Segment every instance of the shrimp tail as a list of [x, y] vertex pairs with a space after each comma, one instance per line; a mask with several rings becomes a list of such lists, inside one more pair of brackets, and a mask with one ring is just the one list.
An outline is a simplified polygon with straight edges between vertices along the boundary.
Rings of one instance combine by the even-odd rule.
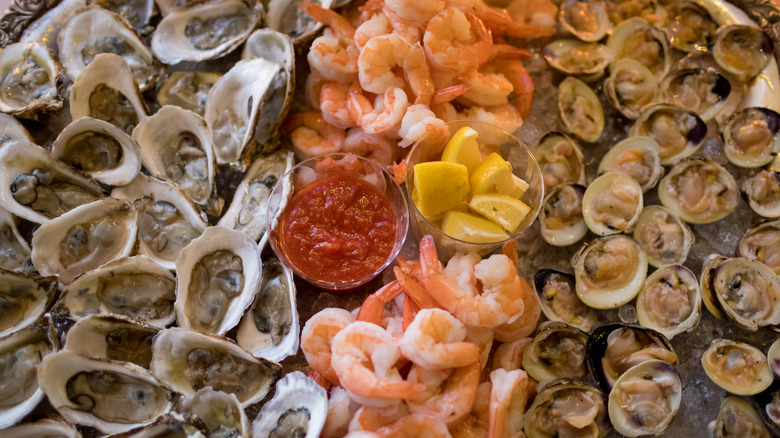
[[403, 330], [406, 331], [408, 327], [414, 320], [418, 312], [422, 309], [415, 303], [413, 299], [410, 299], [409, 295], [406, 295], [404, 300], [403, 313]]
[[404, 289], [397, 280], [387, 284], [372, 294], [368, 296], [361, 306], [357, 316], [357, 320], [369, 322], [379, 325], [380, 323], [385, 304], [391, 301], [404, 292]]
[[315, 370], [309, 370], [308, 377], [315, 381], [319, 385], [327, 391], [331, 389], [332, 385], [321, 373]]
[[517, 250], [518, 248], [516, 240], [509, 240], [503, 244], [502, 249], [502, 253], [508, 257], [509, 257], [513, 264], [516, 265], [518, 261], [518, 255]]
[[421, 283], [409, 273], [405, 272], [400, 267], [395, 267], [394, 271], [397, 281], [401, 284], [406, 292], [408, 300], [413, 302], [420, 308], [433, 308], [438, 307], [435, 301], [425, 289]]
[[439, 260], [434, 240], [430, 234], [423, 237], [420, 243], [420, 263], [422, 279], [425, 283], [432, 276], [443, 271], [443, 266]]
[[494, 44], [493, 49], [492, 59], [502, 59], [519, 60], [523, 61], [531, 58], [531, 55], [529, 51], [515, 47], [511, 45], [505, 44]]
[[407, 159], [405, 158], [396, 163], [393, 163], [391, 167], [390, 171], [393, 175], [395, 181], [399, 184], [403, 184], [406, 180]]
[[467, 85], [462, 84], [458, 84], [452, 86], [443, 88], [436, 90], [431, 100], [431, 105], [432, 107], [446, 103], [450, 102], [461, 95], [465, 93], [468, 89]]

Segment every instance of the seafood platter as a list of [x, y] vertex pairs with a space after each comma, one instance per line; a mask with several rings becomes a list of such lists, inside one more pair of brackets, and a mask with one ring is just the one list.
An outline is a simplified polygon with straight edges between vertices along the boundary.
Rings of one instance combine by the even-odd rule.
[[257, 0], [16, 0], [0, 20], [0, 392], [0, 436], [235, 437], [606, 437], [659, 435], [728, 438], [780, 436], [780, 75], [778, 68], [780, 7], [773, 1], [672, 0]]

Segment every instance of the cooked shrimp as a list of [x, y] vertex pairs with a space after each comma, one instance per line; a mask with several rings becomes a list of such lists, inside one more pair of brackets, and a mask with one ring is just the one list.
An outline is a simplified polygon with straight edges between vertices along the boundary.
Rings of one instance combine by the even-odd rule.
[[439, 309], [423, 309], [418, 312], [414, 320], [408, 327], [400, 341], [400, 347], [403, 354], [414, 363], [422, 367], [430, 369], [436, 369], [460, 367], [466, 366], [478, 361], [479, 357], [479, 348], [471, 342], [465, 342], [467, 333], [465, 325], [454, 317], [449, 312]]
[[513, 133], [518, 130], [523, 123], [523, 117], [516, 107], [510, 104], [494, 107], [487, 107], [473, 106], [457, 114], [457, 118], [465, 120], [486, 122], [494, 124], [500, 127], [508, 132]]
[[453, 438], [483, 438], [487, 436], [489, 425], [489, 415], [490, 399], [493, 385], [489, 382], [483, 382], [479, 384], [471, 411], [462, 421], [455, 426], [451, 428]]
[[446, 425], [435, 417], [419, 414], [411, 414], [396, 421], [375, 431], [375, 437], [381, 438], [452, 438]]
[[417, 304], [421, 308], [435, 308], [439, 306], [437, 304], [424, 288], [421, 277], [419, 261], [406, 267], [399, 266], [394, 268], [395, 277], [404, 288], [409, 298]]
[[305, 324], [301, 333], [300, 346], [311, 369], [317, 372], [333, 385], [340, 386], [340, 381], [336, 373], [331, 367], [331, 345], [333, 337], [344, 328], [356, 320], [354, 316], [346, 310], [338, 308], [325, 308], [311, 317]]
[[364, 90], [372, 93], [380, 94], [391, 88], [403, 88], [406, 80], [397, 71], [403, 68], [404, 58], [410, 47], [408, 43], [394, 34], [375, 36], [369, 40], [361, 52], [357, 61], [360, 84]]
[[415, 99], [413, 104], [419, 104], [430, 105], [435, 92], [436, 91], [424, 50], [419, 41], [410, 47], [405, 57], [403, 68], [405, 77], [411, 91]]
[[328, 26], [320, 37], [314, 40], [307, 55], [310, 67], [327, 79], [350, 83], [357, 76], [357, 58], [360, 51], [354, 43], [354, 36], [355, 28], [348, 20], [336, 12], [322, 7], [307, 0], [297, 5], [315, 20]]
[[347, 129], [358, 125], [351, 116], [348, 108], [349, 86], [336, 81], [328, 81], [323, 83], [320, 91], [319, 102], [319, 107], [326, 122], [340, 129]]
[[524, 25], [541, 26], [555, 28], [558, 14], [558, 7], [550, 0], [513, 0], [505, 9], [508, 15], [510, 15], [515, 23], [519, 23]]
[[455, 425], [468, 415], [471, 410], [479, 383], [480, 377], [480, 368], [477, 362], [467, 366], [434, 370], [414, 365], [410, 370], [408, 380], [424, 384], [427, 389], [419, 396], [408, 401], [410, 410], [414, 413], [430, 415], [439, 419], [449, 426]]
[[483, 65], [480, 69], [468, 71], [461, 76], [462, 83], [468, 89], [457, 100], [468, 105], [493, 106], [509, 104], [509, 96], [514, 89], [512, 83], [502, 74], [496, 71], [497, 70], [490, 63]]
[[388, 19], [393, 29], [393, 33], [406, 42], [411, 45], [421, 41], [425, 26], [425, 23], [419, 23], [401, 18], [398, 14], [386, 7], [383, 7], [383, 13]]
[[516, 21], [513, 16], [504, 11], [494, 9], [487, 5], [481, 0], [447, 0], [449, 6], [472, 12], [483, 21], [495, 37], [501, 37], [526, 38], [533, 37], [550, 36], [555, 33], [555, 24], [553, 20], [552, 27], [547, 26], [549, 25], [526, 24], [524, 20]]
[[386, 304], [393, 300], [405, 291], [398, 281], [393, 281], [388, 283], [375, 292], [371, 294], [366, 298], [361, 306], [357, 315], [357, 320], [362, 321], [369, 322], [380, 325]]
[[343, 329], [333, 338], [331, 345], [331, 365], [339, 378], [342, 386], [358, 398], [361, 403], [371, 405], [386, 405], [399, 400], [417, 397], [424, 389], [422, 385], [402, 380], [395, 363], [401, 358], [401, 352], [397, 343], [389, 333], [377, 325], [360, 321], [356, 321]]
[[458, 73], [464, 73], [476, 69], [489, 59], [492, 48], [492, 39], [490, 33], [479, 18], [470, 12], [465, 12], [452, 8], [447, 8], [429, 21], [423, 38], [426, 54], [430, 63], [436, 68], [443, 69]]
[[320, 103], [320, 99], [322, 87], [327, 81], [324, 77], [315, 71], [311, 71], [309, 75], [307, 76], [305, 84], [305, 98], [308, 105], [312, 108], [317, 108]]
[[402, 147], [407, 147], [415, 143], [426, 134], [430, 132], [436, 133], [436, 138], [432, 137], [430, 141], [435, 141], [439, 137], [442, 142], [448, 138], [450, 133], [444, 121], [438, 118], [428, 106], [419, 104], [409, 106], [403, 117], [400, 128], [398, 132], [402, 140], [397, 144]]
[[502, 73], [512, 85], [515, 96], [514, 105], [520, 113], [521, 118], [525, 119], [529, 116], [533, 95], [534, 87], [532, 79], [524, 67], [522, 61], [518, 60], [508, 60], [495, 63], [498, 71]]
[[466, 339], [478, 346], [480, 351], [479, 358], [480, 368], [484, 369], [489, 359], [494, 339], [493, 329], [484, 327], [466, 326], [467, 334]]
[[393, 31], [393, 27], [385, 14], [381, 13], [376, 13], [357, 27], [354, 33], [354, 41], [356, 46], [362, 51], [369, 40], [374, 37], [389, 34]]
[[423, 1], [417, 0], [385, 0], [384, 4], [386, 8], [398, 15], [401, 19], [416, 23], [424, 26], [436, 15], [443, 11], [446, 5], [445, 0], [427, 0]]
[[359, 124], [365, 132], [372, 134], [387, 132], [391, 130], [401, 123], [403, 117], [408, 107], [408, 100], [405, 92], [400, 88], [389, 88], [381, 95], [376, 97], [373, 105], [363, 93], [358, 83], [354, 82], [350, 88], [349, 93], [349, 111], [353, 119], [359, 122]]
[[285, 123], [287, 128], [293, 128], [290, 137], [293, 150], [300, 159], [304, 159], [323, 154], [339, 152], [343, 147], [345, 135], [344, 131], [331, 125], [324, 120], [322, 113], [315, 111], [307, 111], [307, 112], [291, 115]]
[[408, 295], [404, 295], [403, 312], [403, 331], [405, 332], [414, 320], [417, 314], [421, 310], [420, 306], [415, 303]]
[[406, 403], [399, 403], [388, 406], [363, 406], [359, 408], [350, 421], [349, 428], [349, 432], [362, 431], [367, 431], [372, 432], [410, 414], [411, 413]]
[[[524, 311], [518, 316], [513, 316], [515, 319], [511, 322], [500, 325], [494, 330], [495, 339], [503, 343], [510, 342], [529, 336], [536, 328], [541, 312], [541, 303], [536, 293], [528, 293], [523, 295], [523, 303]], [[525, 282], [529, 290], [532, 288], [527, 284], [526, 280], [520, 277], [521, 281]]]
[[510, 371], [522, 368], [523, 353], [525, 349], [533, 340], [532, 338], [524, 338], [508, 343], [501, 344], [497, 349], [493, 356], [492, 365], [492, 369], [499, 369], [499, 368]]
[[391, 165], [398, 156], [400, 150], [397, 145], [397, 142], [382, 134], [369, 134], [359, 127], [355, 127], [348, 130], [346, 136], [343, 148], [343, 152], [351, 152], [374, 160], [385, 166]]
[[523, 430], [523, 419], [528, 399], [528, 377], [525, 371], [521, 370], [508, 371], [501, 369], [495, 369], [490, 375], [492, 386], [489, 413], [489, 438], [517, 437]]
[[350, 422], [359, 408], [359, 405], [349, 397], [347, 391], [339, 387], [335, 387], [331, 390], [328, 402], [328, 410], [326, 420], [321, 434], [322, 438], [334, 438], [343, 437], [347, 433]]

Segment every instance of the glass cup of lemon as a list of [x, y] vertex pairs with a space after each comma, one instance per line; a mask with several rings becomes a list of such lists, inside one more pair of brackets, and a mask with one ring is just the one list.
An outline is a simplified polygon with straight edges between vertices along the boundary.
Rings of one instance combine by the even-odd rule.
[[454, 121], [447, 123], [448, 135], [438, 131], [430, 131], [416, 143], [407, 158], [406, 179], [405, 187], [410, 200], [411, 223], [413, 231], [419, 238], [427, 234], [432, 235], [441, 258], [448, 259], [457, 252], [476, 252], [484, 256], [506, 242], [515, 239], [534, 222], [540, 210], [544, 193], [541, 169], [529, 148], [514, 135], [493, 124], [473, 121]]

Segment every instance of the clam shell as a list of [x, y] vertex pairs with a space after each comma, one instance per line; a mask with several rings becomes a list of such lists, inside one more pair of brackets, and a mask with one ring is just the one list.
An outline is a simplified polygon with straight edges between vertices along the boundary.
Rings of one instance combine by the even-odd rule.
[[656, 205], [650, 205], [644, 207], [640, 215], [633, 233], [634, 238], [647, 254], [649, 264], [654, 267], [659, 268], [665, 265], [674, 264], [681, 264], [685, 262], [695, 240], [694, 234], [686, 223], [670, 210], [664, 207]]
[[[636, 59], [642, 62], [656, 77], [661, 78], [670, 70], [672, 61], [670, 53], [668, 36], [661, 30], [653, 26], [642, 18], [636, 17], [624, 21], [615, 27], [612, 33], [608, 38], [606, 44], [616, 56], [610, 65], [610, 70], [614, 70], [615, 64], [619, 59]], [[637, 46], [642, 48], [656, 46], [657, 51], [652, 57], [642, 50], [637, 50]]]
[[524, 349], [522, 367], [532, 379], [541, 382], [563, 378], [582, 380], [587, 376], [588, 371], [585, 359], [585, 349], [588, 338], [587, 333], [567, 324], [560, 322], [545, 322], [540, 327], [532, 342]]
[[313, 438], [319, 437], [323, 427], [328, 413], [328, 402], [327, 393], [320, 385], [300, 372], [296, 371], [288, 374], [276, 384], [276, 391], [273, 398], [265, 404], [252, 424], [253, 436], [257, 438], [263, 438], [270, 437], [272, 433], [278, 433], [277, 428], [283, 428], [282, 419], [287, 425], [298, 419], [299, 423], [294, 423], [296, 432], [302, 437]]
[[[721, 75], [713, 69], [697, 68], [683, 68], [669, 73], [663, 80], [660, 87], [659, 101], [664, 103], [677, 105], [695, 112], [706, 122], [719, 116], [726, 106], [732, 87], [728, 79]], [[685, 87], [689, 87], [687, 92]]]
[[[558, 16], [559, 23], [564, 30], [572, 34], [583, 41], [590, 42], [594, 42], [603, 38], [613, 28], [607, 14], [607, 8], [601, 0], [584, 1], [574, 0], [566, 0], [561, 4]], [[595, 18], [595, 26], [588, 26], [593, 23], [593, 18]], [[589, 17], [583, 21], [582, 16]]]
[[[733, 176], [723, 167], [707, 159], [689, 158], [677, 163], [661, 181], [658, 188], [659, 199], [664, 206], [672, 211], [688, 223], [703, 224], [715, 222], [724, 218], [730, 214], [736, 209], [739, 199], [739, 189]], [[680, 182], [687, 180], [686, 187], [695, 187], [701, 190], [702, 196], [695, 199], [686, 199], [685, 194], [681, 192]], [[685, 200], [699, 203], [708, 202], [707, 209], [702, 209], [698, 205], [690, 206], [685, 204]], [[716, 185], [711, 183], [713, 179], [720, 183]], [[708, 189], [718, 190], [717, 194]]]
[[[540, 384], [537, 390], [538, 394], [523, 416], [523, 430], [530, 438], [545, 437], [549, 434], [539, 430], [537, 417], [545, 418], [541, 421], [549, 421], [551, 414], [546, 411], [556, 408], [556, 401], [560, 403], [571, 400], [587, 401], [597, 410], [591, 424], [584, 424], [580, 431], [586, 436], [597, 438], [604, 437], [611, 429], [607, 413], [606, 401], [607, 397], [599, 389], [579, 381], [567, 379], [560, 379]], [[568, 412], [558, 412], [553, 415], [566, 417]], [[561, 423], [566, 424], [565, 419]]]
[[712, 38], [718, 26], [705, 8], [692, 1], [675, 2], [667, 6], [670, 18], [663, 29], [669, 34], [671, 47], [688, 52], [697, 51], [707, 52], [712, 43]]
[[[586, 142], [593, 143], [599, 139], [603, 131], [605, 123], [603, 109], [597, 96], [589, 86], [580, 80], [570, 76], [563, 80], [558, 87], [558, 111], [561, 122], [566, 131]], [[583, 114], [586, 119], [576, 117]]]
[[[540, 299], [542, 311], [549, 320], [562, 322], [578, 328], [585, 332], [589, 331], [597, 319], [596, 311], [582, 303], [576, 295], [575, 288], [575, 280], [573, 275], [551, 269], [541, 269], [534, 275], [534, 288]], [[567, 310], [572, 315], [562, 316], [555, 309], [560, 306]], [[556, 305], [555, 300], [566, 297], [561, 304]], [[562, 291], [562, 287], [568, 290]]]
[[603, 174], [607, 172], [614, 171], [625, 173], [637, 181], [641, 186], [643, 193], [646, 193], [656, 185], [663, 174], [663, 170], [660, 160], [660, 149], [658, 144], [653, 138], [644, 136], [633, 136], [625, 139], [613, 146], [602, 158], [599, 164], [598, 173]]
[[[651, 328], [663, 334], [667, 339], [671, 339], [676, 335], [693, 329], [701, 318], [701, 294], [697, 278], [689, 269], [681, 265], [666, 265], [653, 272], [645, 281], [644, 287], [637, 297], [636, 306], [639, 324], [645, 327]], [[669, 290], [680, 290], [680, 294], [688, 301], [673, 300], [674, 293]], [[687, 315], [681, 311], [672, 315], [673, 311], [682, 309], [684, 305], [690, 307]], [[667, 306], [667, 302], [674, 302], [675, 306]], [[669, 297], [669, 301], [664, 300], [664, 296]], [[673, 319], [682, 317], [680, 321]]]
[[748, 229], [738, 243], [736, 251], [736, 256], [759, 261], [770, 267], [776, 274], [780, 275], [780, 260], [777, 256], [780, 252], [780, 225], [780, 221], [776, 220], [761, 223]]
[[[572, 183], [585, 185], [586, 175], [583, 153], [577, 143], [566, 135], [558, 132], [549, 132], [542, 137], [538, 144], [533, 150], [534, 155], [541, 169], [545, 187], [552, 189], [561, 183]], [[568, 173], [565, 178], [560, 173], [561, 164], [567, 168]]]
[[774, 171], [764, 170], [748, 178], [743, 184], [743, 190], [747, 196], [749, 205], [754, 212], [764, 217], [772, 218], [776, 218], [780, 217], [780, 171]]
[[589, 82], [597, 79], [601, 77], [614, 56], [611, 50], [606, 46], [602, 44], [582, 42], [574, 39], [561, 39], [552, 42], [545, 46], [544, 51], [544, 57], [550, 65], [557, 70], [569, 75], [573, 75], [582, 76], [585, 81]]
[[753, 168], [764, 166], [772, 162], [780, 151], [780, 114], [767, 108], [746, 108], [732, 115], [721, 128], [724, 152], [730, 162], [740, 167]]
[[702, 274], [702, 291], [704, 295], [704, 281], [707, 280], [707, 300], [713, 297], [717, 302], [717, 308], [728, 318], [746, 330], [754, 331], [763, 326], [777, 326], [780, 322], [780, 278], [767, 266], [760, 262], [739, 258], [731, 258], [723, 260], [714, 265], [705, 262], [705, 267], [712, 269], [707, 276]]
[[656, 76], [644, 65], [633, 59], [624, 58], [614, 62], [611, 68], [611, 74], [604, 82], [604, 88], [607, 96], [613, 105], [626, 117], [633, 120], [637, 119], [642, 109], [655, 101], [659, 86], [659, 82]]
[[[773, 380], [773, 374], [767, 363], [766, 356], [758, 349], [748, 344], [724, 339], [715, 339], [702, 356], [701, 362], [707, 376], [716, 384], [730, 393], [738, 395], [754, 395], [766, 390], [771, 384]], [[740, 363], [744, 368], [738, 371], [733, 367]], [[718, 362], [728, 362], [723, 364]]]
[[[643, 205], [642, 189], [638, 182], [628, 175], [620, 172], [608, 172], [597, 178], [586, 188], [582, 202], [582, 209], [583, 217], [589, 229], [597, 235], [603, 236], [632, 231], [642, 211]], [[625, 196], [631, 196], [630, 200], [626, 201]]]
[[[554, 246], [567, 246], [579, 241], [587, 234], [588, 228], [582, 216], [582, 198], [586, 188], [578, 184], [564, 183], [554, 187], [545, 195], [539, 215], [540, 228], [542, 236], [547, 243]], [[567, 203], [576, 198], [577, 206], [573, 208]], [[560, 215], [567, 216], [561, 219]]]
[[712, 438], [738, 438], [735, 434], [743, 430], [747, 426], [751, 434], [757, 438], [770, 438], [771, 436], [762, 423], [762, 418], [756, 410], [743, 400], [734, 396], [730, 396], [723, 399], [720, 406], [718, 417], [708, 425], [708, 429]]
[[715, 33], [712, 51], [712, 56], [721, 68], [734, 75], [743, 82], [747, 81], [758, 75], [773, 59], [774, 43], [771, 37], [759, 27], [739, 24], [720, 26]]
[[[596, 239], [584, 245], [572, 258], [577, 295], [587, 306], [598, 309], [606, 309], [618, 307], [631, 301], [639, 292], [643, 286], [647, 270], [647, 256], [636, 241], [626, 236], [618, 234]], [[617, 265], [609, 265], [601, 264], [597, 257], [603, 253], [623, 254], [618, 258], [624, 263]], [[594, 275], [609, 279], [609, 285], [600, 284], [598, 280], [593, 278]], [[603, 273], [598, 271], [604, 268], [614, 269], [615, 273]], [[585, 268], [591, 264], [595, 264], [597, 269]], [[597, 258], [591, 259], [591, 253]]]
[[654, 139], [659, 146], [659, 157], [662, 165], [671, 165], [682, 159], [693, 155], [702, 145], [707, 133], [707, 127], [703, 120], [694, 112], [675, 105], [663, 104], [656, 104], [643, 109], [635, 123], [629, 131], [629, 136], [648, 136]]

